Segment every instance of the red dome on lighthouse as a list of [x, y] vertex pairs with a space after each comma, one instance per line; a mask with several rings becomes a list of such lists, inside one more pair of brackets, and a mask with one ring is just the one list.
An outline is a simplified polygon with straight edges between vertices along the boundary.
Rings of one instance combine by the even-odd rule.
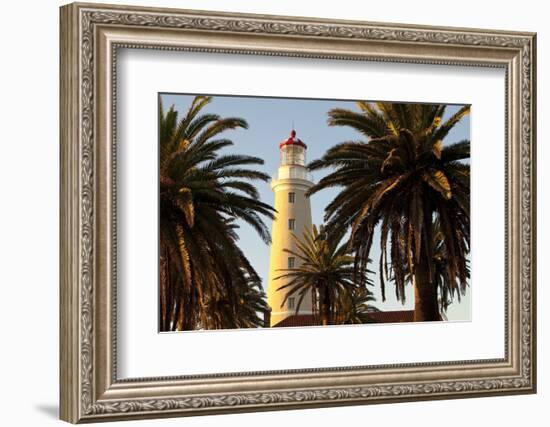
[[293, 129], [290, 134], [289, 138], [283, 141], [279, 144], [279, 147], [282, 148], [287, 145], [297, 145], [307, 149], [307, 145], [300, 139], [296, 137], [296, 131]]

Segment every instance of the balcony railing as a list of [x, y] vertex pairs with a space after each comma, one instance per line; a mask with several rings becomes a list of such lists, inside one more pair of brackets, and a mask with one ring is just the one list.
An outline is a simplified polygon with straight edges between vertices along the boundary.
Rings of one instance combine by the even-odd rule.
[[311, 181], [313, 181], [312, 175], [304, 168], [291, 168], [287, 169], [281, 169], [273, 176], [273, 180], [288, 179], [301, 179]]

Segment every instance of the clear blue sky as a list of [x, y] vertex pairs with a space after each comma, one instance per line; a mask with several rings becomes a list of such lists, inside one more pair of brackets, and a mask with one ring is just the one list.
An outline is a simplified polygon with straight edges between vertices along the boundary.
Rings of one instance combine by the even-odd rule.
[[[361, 134], [349, 128], [343, 127], [330, 127], [327, 123], [327, 111], [336, 107], [357, 110], [355, 101], [296, 99], [264, 97], [214, 96], [212, 102], [203, 110], [225, 117], [243, 117], [249, 124], [248, 130], [240, 129], [227, 131], [223, 136], [234, 141], [234, 146], [227, 148], [228, 152], [253, 155], [264, 159], [263, 171], [271, 175], [276, 173], [279, 161], [279, 142], [288, 137], [293, 124], [299, 138], [307, 144], [307, 162], [321, 157], [329, 147], [341, 142], [351, 140], [365, 140]], [[269, 266], [269, 247], [265, 245], [250, 226], [241, 221], [240, 239], [239, 243], [266, 286]], [[378, 268], [379, 246], [376, 235], [371, 257], [374, 261], [370, 267], [374, 272], [375, 294], [377, 298], [376, 307], [385, 310], [411, 309], [413, 305], [413, 293], [410, 285], [405, 307], [395, 299], [390, 283], [386, 291], [387, 301], [382, 303], [379, 291]], [[334, 197], [338, 189], [321, 191], [312, 196], [311, 201], [313, 223], [319, 224], [323, 223], [324, 208]], [[161, 97], [165, 110], [173, 104], [181, 117], [185, 115], [194, 95], [164, 94]], [[466, 116], [450, 133], [444, 143], [450, 143], [470, 138], [470, 119]], [[469, 320], [469, 294], [461, 304], [455, 303], [448, 311], [449, 320]], [[257, 185], [262, 201], [273, 205], [274, 196], [269, 183], [258, 182]], [[448, 105], [444, 119], [455, 113], [461, 106]], [[313, 173], [315, 183], [329, 171]]]

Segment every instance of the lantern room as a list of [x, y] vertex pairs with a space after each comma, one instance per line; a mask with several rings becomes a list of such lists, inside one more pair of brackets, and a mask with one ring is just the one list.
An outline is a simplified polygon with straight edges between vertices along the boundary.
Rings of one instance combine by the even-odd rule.
[[296, 137], [296, 131], [292, 130], [288, 139], [285, 140], [279, 144], [281, 156], [281, 166], [290, 165], [296, 165], [305, 166], [306, 159], [305, 154], [307, 147], [305, 143], [300, 139]]

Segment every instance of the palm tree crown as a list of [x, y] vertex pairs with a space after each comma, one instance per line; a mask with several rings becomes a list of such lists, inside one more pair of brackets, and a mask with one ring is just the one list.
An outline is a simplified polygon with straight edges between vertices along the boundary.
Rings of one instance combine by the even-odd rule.
[[[308, 165], [311, 170], [331, 168], [331, 172], [310, 189], [309, 195], [330, 187], [342, 187], [341, 191], [326, 208], [325, 219], [330, 232], [340, 233], [351, 230], [350, 247], [355, 253], [355, 265], [358, 272], [365, 271], [373, 240], [374, 230], [379, 225], [381, 252], [379, 261], [380, 278], [383, 298], [385, 298], [385, 282], [390, 277], [395, 283], [396, 297], [402, 301], [406, 300], [404, 288], [408, 277], [412, 277], [415, 284], [415, 320], [439, 320], [438, 293], [457, 290], [457, 286], [450, 289], [437, 289], [438, 283], [461, 283], [464, 290], [467, 279], [467, 259], [470, 237], [470, 170], [469, 163], [463, 161], [470, 157], [470, 141], [465, 140], [449, 144], [443, 143], [449, 132], [470, 110], [469, 106], [462, 107], [446, 121], [442, 121], [446, 105], [358, 102], [359, 112], [336, 108], [329, 112], [329, 124], [333, 126], [349, 126], [366, 137], [367, 141], [350, 141], [339, 144], [328, 150], [324, 156]], [[448, 280], [443, 282], [435, 280], [434, 258], [433, 221], [437, 218], [441, 226], [442, 244], [445, 248]]]
[[[346, 243], [341, 243], [343, 235], [328, 235], [324, 227], [319, 230], [314, 225], [311, 230], [305, 230], [301, 239], [293, 234], [297, 247], [297, 251], [284, 250], [298, 259], [298, 267], [280, 270], [286, 272], [274, 280], [286, 278], [289, 282], [277, 289], [286, 293], [282, 303], [283, 305], [290, 296], [297, 294], [299, 298], [296, 307], [297, 314], [304, 298], [309, 290], [313, 300], [314, 313], [320, 313], [320, 323], [324, 325], [340, 323], [357, 323], [362, 306], [372, 299], [367, 297], [366, 285], [368, 281], [364, 280], [361, 286], [355, 283], [354, 258], [350, 254]], [[363, 300], [358, 299], [360, 289], [365, 291]]]
[[[269, 231], [262, 218], [273, 218], [273, 208], [259, 200], [258, 191], [251, 182], [255, 180], [267, 181], [270, 176], [247, 166], [264, 164], [262, 159], [250, 156], [219, 153], [223, 148], [233, 145], [232, 141], [218, 136], [226, 130], [247, 127], [247, 123], [241, 118], [221, 118], [217, 115], [200, 112], [211, 101], [210, 97], [196, 96], [184, 117], [178, 121], [178, 113], [173, 106], [166, 112], [160, 107], [160, 220], [161, 288], [161, 330], [206, 329], [259, 326], [262, 320], [258, 315], [259, 311], [267, 310], [260, 278], [237, 244], [236, 220], [242, 220], [251, 225], [265, 242], [269, 242]], [[243, 294], [248, 296], [243, 303]], [[224, 311], [221, 317], [217, 311]]]

